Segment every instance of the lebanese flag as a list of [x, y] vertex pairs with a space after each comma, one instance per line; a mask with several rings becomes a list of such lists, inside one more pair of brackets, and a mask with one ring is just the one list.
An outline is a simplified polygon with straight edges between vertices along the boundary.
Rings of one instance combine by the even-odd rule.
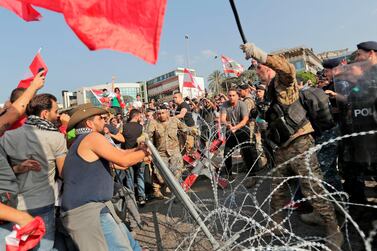
[[27, 88], [29, 87], [31, 82], [34, 78], [39, 72], [39, 70], [43, 68], [45, 72], [44, 75], [45, 77], [48, 71], [47, 65], [46, 65], [41, 56], [40, 52], [38, 52], [31, 63], [29, 67], [30, 70], [32, 74], [32, 76], [23, 80], [20, 81], [17, 87], [20, 88]]
[[202, 89], [196, 84], [192, 75], [190, 71], [186, 68], [185, 68], [183, 72], [184, 72], [183, 87], [190, 88], [196, 88], [200, 90]]
[[15, 0], [0, 0], [0, 7], [3, 7], [11, 11], [20, 17], [27, 22], [34, 21], [39, 21], [41, 17], [40, 13], [33, 8], [30, 4], [25, 3]]
[[92, 93], [100, 103], [100, 104], [105, 106], [107, 107], [111, 106], [110, 105], [111, 98], [112, 99], [117, 97], [115, 93], [111, 91], [103, 92], [102, 90], [94, 89], [90, 89]]
[[232, 59], [226, 56], [222, 55], [221, 58], [223, 66], [224, 72], [225, 73], [229, 74], [233, 74], [237, 76], [238, 77], [244, 70], [243, 66]]

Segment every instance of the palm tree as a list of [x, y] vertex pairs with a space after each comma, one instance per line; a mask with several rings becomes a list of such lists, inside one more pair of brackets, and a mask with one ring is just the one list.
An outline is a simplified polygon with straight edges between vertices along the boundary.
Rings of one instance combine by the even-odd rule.
[[255, 70], [245, 70], [238, 78], [244, 83], [248, 83], [250, 84], [258, 80], [258, 77]]
[[216, 70], [210, 74], [207, 79], [209, 83], [208, 86], [209, 90], [215, 94], [217, 94], [221, 92], [221, 83], [224, 81], [225, 77], [224, 73], [218, 70]]

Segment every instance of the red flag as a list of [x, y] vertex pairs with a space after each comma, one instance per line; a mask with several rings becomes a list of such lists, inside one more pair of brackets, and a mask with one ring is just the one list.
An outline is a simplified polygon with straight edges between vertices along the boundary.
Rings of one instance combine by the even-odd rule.
[[28, 22], [31, 21], [38, 21], [41, 17], [40, 13], [35, 10], [30, 4], [20, 2], [16, 0], [0, 0], [0, 6], [5, 8], [11, 11], [23, 19]]
[[41, 69], [42, 67], [45, 72], [44, 75], [46, 75], [48, 71], [47, 65], [46, 65], [41, 56], [40, 52], [38, 52], [34, 58], [32, 62], [29, 67], [30, 71], [32, 72], [33, 76], [36, 76], [39, 72]]
[[34, 6], [44, 8], [53, 11], [58, 12], [62, 12], [62, 1], [60, 0], [17, 0], [24, 3], [33, 5]]
[[29, 77], [29, 78], [21, 80], [18, 85], [17, 88], [25, 88], [25, 89], [29, 87], [31, 83], [34, 78], [35, 77]]
[[146, 61], [154, 64], [157, 62], [160, 40], [167, 0], [150, 0], [146, 1], [134, 0], [87, 0], [83, 1], [73, 0], [0, 0], [1, 1], [22, 3], [22, 6], [28, 6], [32, 8], [30, 4], [58, 12], [63, 14], [67, 23], [77, 36], [90, 50], [109, 49], [130, 53], [141, 58]]
[[147, 1], [133, 0], [87, 0], [83, 1], [71, 0], [66, 0], [63, 9], [65, 20], [81, 41], [91, 50], [103, 49], [107, 48], [124, 52], [128, 52], [143, 59], [148, 62], [155, 64], [157, 60], [160, 41], [160, 37], [167, 0], [151, 0]]
[[225, 73], [235, 74], [238, 77], [244, 70], [243, 66], [232, 59], [223, 55], [222, 55], [221, 59], [223, 64], [224, 72]]
[[33, 76], [26, 79], [20, 81], [17, 87], [20, 88], [27, 88], [29, 87], [31, 82], [34, 78], [39, 72], [43, 67], [44, 72], [45, 71], [44, 75], [45, 77], [48, 71], [48, 70], [47, 66], [43, 60], [40, 54], [40, 52], [38, 52], [34, 58], [32, 62], [29, 67], [30, 70]]

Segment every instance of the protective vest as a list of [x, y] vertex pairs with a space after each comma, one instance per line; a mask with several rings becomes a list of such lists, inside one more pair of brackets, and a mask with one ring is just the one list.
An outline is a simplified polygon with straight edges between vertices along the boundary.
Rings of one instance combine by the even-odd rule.
[[268, 94], [271, 101], [272, 102], [270, 106], [265, 115], [265, 119], [269, 124], [268, 128], [267, 137], [276, 144], [280, 146], [284, 144], [286, 141], [309, 121], [306, 116], [306, 111], [300, 102], [300, 99], [298, 99], [293, 103], [289, 105], [283, 105], [278, 103], [277, 101], [274, 84], [274, 80], [273, 79], [268, 88]]

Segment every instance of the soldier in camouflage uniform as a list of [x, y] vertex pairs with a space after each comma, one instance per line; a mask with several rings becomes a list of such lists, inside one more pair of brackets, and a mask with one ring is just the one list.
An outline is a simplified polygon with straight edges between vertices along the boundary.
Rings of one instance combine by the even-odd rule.
[[[183, 169], [183, 162], [182, 155], [180, 151], [179, 141], [178, 136], [178, 131], [184, 132], [191, 135], [195, 135], [197, 132], [196, 128], [191, 128], [187, 126], [182, 122], [178, 119], [174, 117], [170, 117], [169, 108], [163, 105], [162, 105], [157, 112], [157, 120], [152, 121], [148, 126], [147, 131], [148, 137], [153, 140], [154, 144], [158, 151], [161, 157], [167, 165], [170, 170], [177, 179], [180, 179]], [[163, 180], [158, 171], [156, 174], [159, 182], [162, 184], [165, 184]], [[155, 193], [159, 193], [158, 188], [155, 187]]]
[[[306, 113], [299, 100], [299, 90], [296, 81], [296, 72], [294, 66], [287, 61], [283, 56], [275, 55], [269, 55], [251, 43], [247, 43], [240, 46], [246, 55], [246, 59], [254, 58], [259, 63], [256, 70], [259, 77], [262, 83], [269, 87], [267, 94], [272, 102], [267, 114], [266, 119], [269, 124], [267, 136], [279, 146], [275, 153], [276, 164], [278, 165], [304, 152], [315, 145], [313, 138], [310, 134], [314, 131], [310, 122], [306, 117]], [[328, 246], [331, 250], [339, 250], [343, 242], [343, 237], [336, 220], [334, 209], [330, 202], [318, 197], [311, 200], [314, 211], [309, 217], [312, 218], [318, 214], [326, 227], [327, 237], [329, 241]], [[315, 177], [321, 180], [322, 175], [319, 169], [316, 156], [313, 153], [310, 157], [310, 166], [306, 167], [304, 157], [300, 157], [292, 163], [287, 164], [275, 169], [274, 174], [275, 178], [272, 183], [273, 190], [278, 187], [282, 180], [277, 178], [287, 177], [297, 175]], [[275, 191], [272, 197], [271, 204], [273, 213], [282, 208], [287, 202], [288, 188], [286, 184]], [[300, 180], [303, 194], [307, 197], [313, 196], [316, 197], [316, 194], [326, 194], [321, 185], [315, 181], [304, 179]], [[274, 215], [273, 220], [280, 224], [285, 217], [281, 212]]]

